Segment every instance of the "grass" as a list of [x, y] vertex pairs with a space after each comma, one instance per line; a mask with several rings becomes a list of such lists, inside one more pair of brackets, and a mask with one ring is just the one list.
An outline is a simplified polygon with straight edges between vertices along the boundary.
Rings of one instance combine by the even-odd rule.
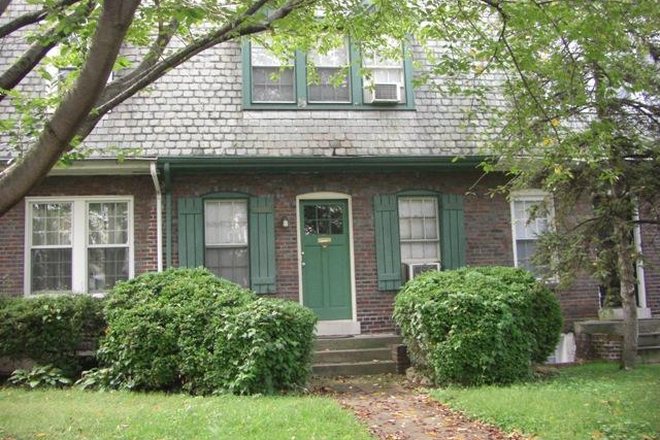
[[502, 387], [491, 386], [475, 388], [447, 388], [433, 391], [432, 396], [453, 408], [461, 410], [469, 416], [498, 426], [509, 432], [517, 431], [546, 440], [589, 439], [613, 440], [660, 439], [660, 365], [641, 365], [633, 372], [620, 372], [617, 365], [599, 363], [561, 369], [561, 373], [555, 378], [543, 381]]
[[28, 391], [10, 388], [0, 388], [0, 439], [114, 439], [165, 440], [204, 439], [223, 440], [228, 439], [309, 440], [335, 439], [369, 440], [368, 432], [351, 416], [330, 399], [316, 397], [244, 397], [228, 396], [208, 397], [192, 397], [184, 395], [148, 394], [124, 392], [94, 392], [75, 390], [50, 390]]

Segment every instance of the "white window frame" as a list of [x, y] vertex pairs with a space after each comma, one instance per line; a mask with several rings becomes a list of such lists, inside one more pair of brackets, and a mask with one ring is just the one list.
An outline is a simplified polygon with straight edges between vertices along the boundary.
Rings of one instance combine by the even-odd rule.
[[410, 265], [413, 264], [437, 263], [441, 264], [442, 260], [441, 250], [440, 246], [441, 242], [440, 229], [440, 215], [439, 202], [437, 197], [431, 195], [427, 196], [406, 196], [405, 195], [397, 197], [397, 216], [400, 220], [401, 216], [399, 210], [399, 201], [422, 200], [434, 200], [436, 213], [436, 239], [403, 239], [399, 236], [399, 246], [401, 249], [401, 244], [408, 243], [427, 243], [436, 242], [438, 259], [421, 258], [417, 259], [412, 258], [404, 260], [401, 256], [401, 263]]
[[[24, 292], [24, 296], [35, 296], [43, 294], [31, 292], [32, 209], [31, 205], [41, 203], [72, 203], [72, 211], [71, 231], [72, 235], [72, 282], [71, 291], [75, 293], [88, 293], [88, 217], [87, 212], [89, 203], [98, 202], [109, 202], [128, 203], [128, 229], [129, 269], [128, 278], [132, 279], [135, 274], [134, 265], [134, 196], [47, 196], [45, 197], [25, 197], [25, 204]], [[104, 292], [94, 292], [91, 296], [105, 296]]]
[[[249, 212], [250, 208], [249, 197], [243, 198], [211, 198], [204, 201], [203, 211], [204, 235], [204, 257], [206, 254], [206, 249], [239, 249], [246, 248], [248, 257], [247, 267], [248, 269], [247, 278], [248, 284], [242, 287], [250, 288], [251, 277], [250, 252], [250, 225]], [[229, 202], [233, 203], [238, 202], [244, 202], [246, 206], [247, 219], [246, 220], [246, 241], [244, 245], [240, 244], [232, 243], [208, 244], [206, 235], [207, 219], [207, 207], [209, 204], [218, 203]]]
[[[538, 189], [529, 189], [525, 190], [514, 191], [510, 193], [510, 208], [512, 239], [514, 267], [519, 267], [518, 259], [517, 240], [516, 232], [515, 201], [524, 201], [542, 203], [547, 202], [547, 211], [548, 230], [555, 231], [555, 219], [554, 202], [551, 196], [548, 192]], [[547, 279], [552, 282], [557, 282], [558, 280], [555, 274]], [[541, 277], [536, 277], [540, 279]]]

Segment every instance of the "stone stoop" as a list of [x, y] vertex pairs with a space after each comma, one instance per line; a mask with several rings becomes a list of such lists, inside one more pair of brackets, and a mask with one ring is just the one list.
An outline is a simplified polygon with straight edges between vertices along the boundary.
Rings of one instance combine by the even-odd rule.
[[660, 331], [658, 332], [639, 333], [638, 338], [638, 360], [643, 363], [660, 363]]
[[401, 361], [397, 356], [395, 347], [401, 346], [401, 336], [389, 334], [387, 335], [364, 335], [348, 337], [321, 337], [317, 339], [313, 360], [313, 374], [324, 376], [345, 376], [379, 374], [400, 372], [401, 367], [397, 368]]

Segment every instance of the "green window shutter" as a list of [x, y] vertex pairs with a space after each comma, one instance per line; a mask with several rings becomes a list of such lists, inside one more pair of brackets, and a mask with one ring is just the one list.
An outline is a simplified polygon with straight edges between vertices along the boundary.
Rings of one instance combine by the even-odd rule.
[[442, 268], [446, 270], [464, 267], [466, 263], [465, 250], [464, 202], [463, 196], [459, 195], [448, 195], [441, 195], [441, 250]]
[[399, 233], [398, 206], [396, 195], [381, 195], [374, 198], [375, 223], [375, 233], [377, 260], [377, 268], [379, 289], [385, 291], [398, 290], [401, 286], [401, 263]]
[[203, 266], [204, 262], [204, 234], [203, 211], [203, 202], [201, 198], [179, 198], [178, 203], [178, 245], [179, 267], [194, 267]]
[[273, 197], [251, 197], [249, 204], [249, 245], [251, 289], [257, 293], [274, 293], [276, 288], [275, 232], [274, 206]]

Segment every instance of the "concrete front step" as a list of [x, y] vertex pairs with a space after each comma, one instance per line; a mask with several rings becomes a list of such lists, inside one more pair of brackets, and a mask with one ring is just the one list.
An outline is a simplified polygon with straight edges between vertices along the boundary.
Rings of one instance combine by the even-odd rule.
[[397, 335], [359, 335], [361, 336], [347, 337], [340, 337], [336, 338], [328, 337], [322, 337], [317, 339], [316, 344], [316, 351], [335, 350], [368, 349], [377, 348], [389, 348], [394, 344], [400, 344], [402, 339]]
[[654, 332], [652, 333], [640, 333], [638, 336], [638, 346], [642, 347], [649, 346], [660, 346], [660, 332]]
[[386, 360], [391, 360], [392, 356], [391, 349], [387, 348], [370, 348], [368, 349], [329, 350], [322, 350], [314, 352], [314, 364], [348, 363], [355, 362], [365, 362], [377, 360], [381, 361]]
[[656, 346], [650, 346], [638, 347], [638, 360], [642, 363], [660, 363], [660, 345]]
[[375, 361], [361, 362], [337, 363], [315, 364], [312, 368], [314, 374], [321, 376], [343, 376], [366, 375], [396, 373], [396, 368], [395, 363], [391, 360], [387, 361]]

